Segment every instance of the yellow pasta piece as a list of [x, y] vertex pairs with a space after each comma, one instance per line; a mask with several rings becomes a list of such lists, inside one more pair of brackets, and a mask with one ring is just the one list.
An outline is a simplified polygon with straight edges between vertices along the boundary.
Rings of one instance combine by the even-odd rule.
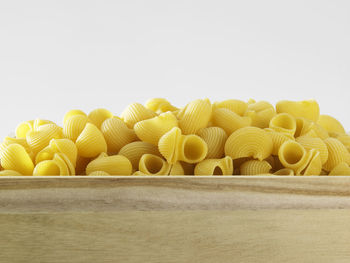
[[[187, 163], [182, 161], [179, 162], [183, 168], [184, 172], [184, 175], [194, 175], [195, 164], [191, 163]], [[174, 166], [176, 164], [175, 162]]]
[[184, 110], [179, 118], [179, 126], [181, 129], [183, 134], [195, 134], [199, 129], [207, 127], [208, 124], [211, 118], [212, 109], [210, 101], [207, 99], [203, 100], [199, 99], [189, 103]]
[[87, 176], [109, 176], [111, 175], [104, 171], [95, 171], [91, 173]]
[[305, 118], [301, 117], [297, 117], [295, 118], [296, 124], [296, 130], [294, 136], [296, 138], [302, 135], [304, 135], [310, 130], [310, 126], [312, 122], [309, 120]]
[[171, 168], [171, 167], [165, 160], [160, 157], [156, 155], [150, 154], [143, 154], [139, 162], [139, 171], [145, 174], [152, 175], [168, 175]]
[[318, 120], [320, 113], [319, 105], [318, 104], [315, 100], [312, 100], [294, 101], [283, 100], [278, 102], [277, 101], [276, 108], [277, 113], [288, 113], [295, 117], [302, 117], [310, 120], [315, 122]]
[[182, 164], [179, 162], [174, 163], [176, 164], [171, 165], [171, 169], [170, 170], [169, 175], [185, 175], [185, 171]]
[[76, 145], [80, 156], [90, 158], [95, 157], [101, 153], [102, 152], [107, 152], [107, 145], [102, 133], [95, 125], [91, 123], [87, 123], [84, 129], [78, 137], [76, 141]]
[[14, 170], [2, 170], [4, 171], [0, 171], [0, 176], [21, 176], [23, 175], [18, 172]]
[[68, 119], [73, 116], [81, 115], [87, 117], [86, 113], [81, 110], [75, 109], [73, 110], [71, 110], [67, 112], [64, 116], [63, 120], [63, 124], [65, 124]]
[[139, 141], [135, 141], [135, 142], [130, 143], [121, 148], [120, 152], [119, 150], [119, 155], [122, 155], [129, 159], [132, 165], [135, 170], [139, 170], [138, 169], [139, 162], [143, 154], [151, 154], [161, 156], [157, 146], [154, 145], [146, 142]]
[[321, 126], [318, 124], [314, 122], [311, 122], [311, 123], [308, 130], [305, 130], [305, 133], [300, 134], [303, 135], [305, 135], [313, 137], [318, 137], [324, 140], [325, 139], [329, 137], [329, 135], [327, 131]]
[[308, 164], [312, 156], [309, 154], [307, 152], [302, 145], [297, 142], [291, 140], [284, 142], [281, 146], [278, 155], [280, 161], [284, 167], [288, 168], [293, 169], [296, 175], [299, 175], [305, 168]]
[[63, 126], [63, 133], [64, 137], [69, 139], [75, 142], [78, 137], [84, 129], [89, 120], [88, 119], [86, 116], [78, 114], [70, 117], [66, 120]]
[[203, 139], [196, 135], [182, 135], [179, 128], [175, 127], [161, 137], [158, 144], [159, 151], [170, 164], [174, 164], [179, 160], [184, 161], [188, 163], [196, 163], [202, 161], [206, 156], [208, 149], [207, 145]]
[[293, 170], [289, 168], [284, 168], [280, 169], [275, 172], [274, 171], [274, 175], [280, 175], [293, 176], [295, 175]]
[[148, 100], [145, 105], [146, 107], [147, 108], [159, 114], [162, 113], [169, 111], [176, 111], [179, 109], [171, 104], [170, 102], [163, 98], [154, 98], [149, 100]]
[[276, 132], [275, 130], [268, 128], [263, 129], [268, 132], [266, 133], [269, 135], [270, 135], [273, 144], [272, 155], [278, 155], [278, 152], [281, 145], [286, 141], [290, 140], [294, 140], [294, 137], [290, 135], [287, 133]]
[[92, 159], [93, 158], [88, 158], [82, 157], [78, 155], [77, 158], [77, 160], [75, 170], [75, 174], [80, 175], [85, 175], [86, 167], [88, 164]]
[[129, 128], [133, 128], [136, 123], [140, 121], [152, 118], [156, 116], [157, 116], [157, 114], [151, 110], [146, 108], [146, 107], [139, 103], [132, 103], [123, 111], [121, 115], [121, 119], [126, 123]]
[[222, 158], [224, 155], [224, 149], [225, 143], [228, 137], [226, 133], [222, 128], [218, 127], [209, 127], [201, 129], [200, 129], [197, 134], [199, 136], [205, 141], [208, 147], [208, 152], [206, 158], [209, 159], [215, 159]]
[[55, 154], [53, 159], [52, 159], [59, 168], [59, 174], [54, 174], [57, 175], [66, 176], [71, 175], [71, 172], [65, 160], [65, 159], [62, 158], [63, 155]]
[[248, 103], [248, 108], [244, 116], [248, 116], [251, 120], [251, 125], [255, 127], [264, 128], [270, 127], [269, 126], [270, 121], [276, 114], [276, 112], [273, 106], [273, 105], [268, 102], [264, 101], [261, 101], [257, 102], [253, 101], [250, 103]]
[[261, 161], [271, 155], [273, 147], [272, 139], [271, 138], [266, 131], [256, 127], [244, 127], [236, 131], [229, 136], [225, 144], [225, 155], [227, 155], [234, 159], [245, 157], [252, 157]]
[[330, 171], [339, 164], [343, 162], [350, 164], [350, 155], [345, 146], [338, 140], [330, 137], [324, 140], [328, 150], [328, 157], [327, 162], [323, 165], [323, 169], [327, 171]]
[[236, 113], [228, 109], [224, 108], [217, 108], [213, 110], [212, 119], [213, 125], [220, 127], [225, 130], [225, 132], [229, 135], [233, 133], [235, 131], [243, 127], [249, 126], [251, 123], [251, 118], [249, 117], [242, 117]]
[[214, 108], [225, 108], [230, 110], [239, 115], [239, 116], [243, 116], [247, 110], [248, 106], [249, 105], [245, 102], [240, 100], [232, 99], [227, 100], [218, 102], [215, 102], [213, 105]]
[[112, 118], [113, 118], [113, 113], [106, 109], [102, 108], [99, 108], [94, 110], [89, 113], [88, 118], [96, 127], [100, 128], [102, 123], [107, 119]]
[[134, 129], [137, 136], [143, 141], [151, 143], [158, 146], [158, 142], [161, 137], [170, 130], [175, 127], [178, 127], [178, 121], [175, 115], [171, 112], [163, 113], [156, 117], [138, 122], [134, 125]]
[[134, 130], [127, 127], [127, 125], [120, 119], [116, 117], [111, 118], [107, 119], [102, 123], [101, 127], [101, 131], [105, 139], [107, 144], [107, 148], [109, 153], [118, 153], [122, 147], [130, 143], [138, 140]]
[[103, 171], [111, 175], [131, 175], [132, 173], [132, 165], [130, 161], [124, 156], [120, 155], [112, 155], [114, 156], [103, 157], [97, 158], [89, 163], [86, 168], [86, 174], [88, 175], [93, 172], [98, 171]]
[[344, 162], [338, 164], [330, 171], [329, 175], [332, 176], [336, 176], [345, 175], [349, 176], [350, 174], [350, 168], [348, 164]]
[[327, 161], [328, 157], [328, 150], [326, 145], [324, 141], [321, 139], [317, 137], [303, 136], [299, 136], [301, 137], [296, 138], [296, 141], [302, 145], [307, 151], [314, 149], [318, 150], [320, 152], [320, 156], [322, 165]]
[[67, 166], [69, 174], [67, 175], [74, 175], [76, 174], [74, 165], [72, 163], [68, 157], [63, 153], [62, 153], [59, 152], [54, 155], [57, 156], [61, 158], [65, 163]]
[[34, 129], [33, 124], [34, 126], [34, 120], [30, 120], [30, 121], [23, 122], [19, 124], [16, 128], [15, 132], [16, 136], [16, 138], [26, 138], [26, 136], [28, 132], [33, 130]]
[[269, 173], [272, 168], [272, 167], [269, 162], [265, 161], [266, 160], [261, 161], [257, 160], [251, 160], [244, 162], [240, 167], [240, 173], [243, 175], [253, 175], [264, 174]]
[[319, 151], [315, 149], [312, 149], [307, 153], [312, 156], [311, 157], [310, 161], [305, 170], [306, 171], [302, 171], [302, 175], [320, 175], [322, 168], [321, 158], [320, 153]]
[[221, 159], [207, 159], [200, 162], [196, 165], [194, 171], [194, 175], [232, 175], [233, 173], [233, 164], [232, 159], [228, 156], [225, 157]]
[[1, 153], [8, 145], [13, 144], [18, 144], [22, 145], [30, 156], [32, 156], [32, 153], [30, 148], [25, 138], [15, 138], [7, 136], [6, 136], [2, 143], [0, 145], [0, 156], [1, 158]]
[[270, 128], [278, 132], [289, 134], [289, 135], [294, 136], [295, 130], [296, 132], [296, 122], [293, 116], [289, 114], [285, 113], [281, 113], [276, 115], [270, 120], [269, 128]]
[[41, 126], [50, 124], [58, 126], [55, 123], [49, 120], [39, 119], [40, 118], [36, 119], [35, 118], [33, 125], [33, 130], [36, 131], [42, 128], [41, 127]]
[[33, 173], [34, 176], [55, 176], [60, 175], [61, 171], [60, 168], [56, 162], [52, 160], [44, 160], [36, 165], [34, 170]]
[[336, 119], [335, 118], [328, 115], [320, 115], [318, 120], [317, 123], [318, 124], [324, 128], [328, 133], [332, 132], [343, 133], [344, 135], [345, 131], [345, 130], [341, 123]]
[[346, 134], [341, 134], [343, 135], [339, 135], [335, 138], [337, 139], [346, 147], [349, 152], [350, 152], [350, 135]]

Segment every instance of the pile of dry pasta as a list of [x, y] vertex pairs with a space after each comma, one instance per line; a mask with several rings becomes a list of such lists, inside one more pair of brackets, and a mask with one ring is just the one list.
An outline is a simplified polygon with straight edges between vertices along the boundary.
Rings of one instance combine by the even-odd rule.
[[162, 176], [173, 175], [350, 175], [350, 135], [346, 133], [340, 122], [328, 115], [320, 115], [319, 105], [315, 100], [295, 101], [280, 101], [274, 106], [268, 102], [251, 100], [247, 102], [233, 99], [212, 103], [207, 99], [194, 100], [182, 108], [177, 108], [164, 98], [151, 99], [144, 105], [137, 103], [130, 104], [119, 117], [105, 109], [96, 109], [87, 114], [80, 110], [71, 110], [64, 115], [62, 127], [49, 120], [37, 119], [21, 123], [17, 126], [15, 137], [6, 137], [0, 146], [1, 171], [0, 175], [32, 175], [36, 176], [51, 175], [86, 175], [93, 176], [116, 175], [158, 175]]

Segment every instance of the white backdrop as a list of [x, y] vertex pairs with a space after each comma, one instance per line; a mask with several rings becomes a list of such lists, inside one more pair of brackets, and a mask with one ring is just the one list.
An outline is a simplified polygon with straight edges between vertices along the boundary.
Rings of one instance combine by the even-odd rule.
[[5, 137], [21, 121], [40, 117], [60, 122], [67, 109], [78, 108], [88, 111], [98, 107], [106, 107], [118, 115], [129, 102], [143, 102], [152, 97], [166, 97], [176, 105], [182, 106], [192, 99], [207, 97], [214, 101], [230, 98], [266, 100], [273, 102], [282, 99], [297, 100], [315, 98], [320, 104], [322, 113], [328, 113], [338, 118], [350, 130], [350, 89], [350, 1], [309, 1], [305, 0], [289, 1], [199, 1], [143, 1], [139, 0], [129, 1], [10, 1], [0, 0], [0, 109], [1, 115], [0, 136]]

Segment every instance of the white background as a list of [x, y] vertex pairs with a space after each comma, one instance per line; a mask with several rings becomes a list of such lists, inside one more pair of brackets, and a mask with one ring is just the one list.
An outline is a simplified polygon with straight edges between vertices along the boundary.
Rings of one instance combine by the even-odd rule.
[[97, 107], [106, 107], [118, 115], [127, 104], [133, 102], [143, 102], [152, 97], [165, 97], [180, 107], [192, 99], [208, 97], [213, 101], [234, 98], [246, 100], [252, 98], [274, 102], [281, 99], [300, 100], [314, 98], [320, 103], [322, 113], [334, 115], [350, 130], [350, 1], [210, 1], [89, 1], [10, 1], [0, 0], [0, 111], [1, 115], [0, 136], [4, 137], [14, 130], [18, 122], [39, 117], [61, 122], [62, 117], [68, 109], [79, 108], [88, 112]]

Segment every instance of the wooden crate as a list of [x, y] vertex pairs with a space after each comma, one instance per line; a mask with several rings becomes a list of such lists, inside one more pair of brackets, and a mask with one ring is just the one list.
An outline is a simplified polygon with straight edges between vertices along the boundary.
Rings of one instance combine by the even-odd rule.
[[0, 262], [202, 262], [350, 262], [350, 177], [334, 177], [324, 176], [312, 177], [266, 176], [192, 177], [187, 176], [159, 177], [127, 177], [0, 177]]

